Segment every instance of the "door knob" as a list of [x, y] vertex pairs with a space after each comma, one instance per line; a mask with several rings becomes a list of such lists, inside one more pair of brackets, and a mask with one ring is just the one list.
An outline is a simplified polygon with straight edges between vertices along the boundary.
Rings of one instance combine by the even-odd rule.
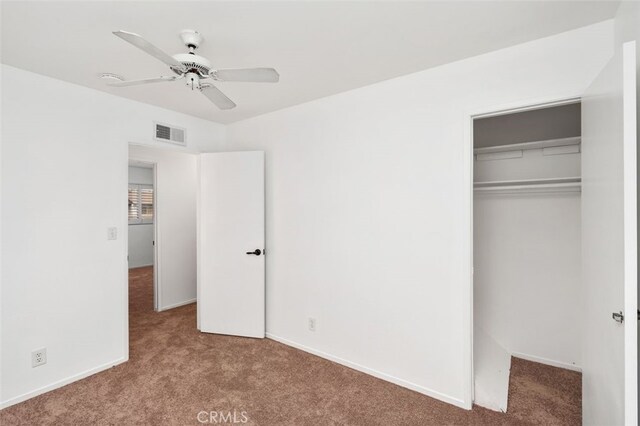
[[246, 252], [246, 254], [250, 255], [254, 255], [258, 256], [262, 253], [260, 249], [255, 249], [255, 250], [250, 252]]
[[622, 311], [621, 311], [618, 313], [613, 312], [612, 317], [616, 322], [623, 323], [624, 321], [624, 316]]

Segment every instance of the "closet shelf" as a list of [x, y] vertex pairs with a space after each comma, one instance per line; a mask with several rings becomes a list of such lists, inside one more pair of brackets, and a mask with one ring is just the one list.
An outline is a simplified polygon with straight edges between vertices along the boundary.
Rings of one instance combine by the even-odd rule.
[[474, 183], [474, 191], [479, 192], [498, 192], [502, 193], [525, 192], [536, 192], [540, 193], [553, 192], [581, 192], [581, 177], [567, 177], [565, 178], [528, 179], [522, 180], [492, 181]]
[[562, 146], [581, 145], [581, 137], [577, 137], [573, 137], [545, 140], [521, 143], [488, 147], [478, 148], [474, 149], [474, 154], [484, 154], [502, 152], [536, 149]]

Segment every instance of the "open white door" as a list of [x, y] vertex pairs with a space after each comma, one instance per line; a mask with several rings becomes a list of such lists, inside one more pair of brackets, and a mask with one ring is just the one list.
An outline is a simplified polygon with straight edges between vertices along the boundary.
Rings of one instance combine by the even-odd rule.
[[[589, 425], [637, 425], [637, 328], [636, 311], [637, 307], [636, 158], [636, 110], [635, 41], [625, 44], [596, 79], [583, 97], [582, 112], [582, 266], [585, 303], [584, 321], [583, 382], [583, 423]], [[624, 322], [617, 315], [620, 311], [624, 317]]]
[[261, 338], [265, 337], [264, 183], [264, 152], [232, 152], [224, 153], [201, 154], [199, 161], [198, 246], [198, 328], [204, 332]]

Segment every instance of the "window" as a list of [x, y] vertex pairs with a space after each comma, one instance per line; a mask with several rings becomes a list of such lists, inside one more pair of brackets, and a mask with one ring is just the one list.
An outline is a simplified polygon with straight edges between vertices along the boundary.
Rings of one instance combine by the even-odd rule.
[[142, 224], [153, 223], [154, 219], [154, 191], [152, 185], [133, 184], [129, 184], [128, 193], [128, 224]]

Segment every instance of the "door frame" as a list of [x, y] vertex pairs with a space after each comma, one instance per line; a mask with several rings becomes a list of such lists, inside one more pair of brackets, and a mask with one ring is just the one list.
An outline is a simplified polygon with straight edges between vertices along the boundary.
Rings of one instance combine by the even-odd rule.
[[463, 156], [465, 176], [465, 195], [468, 231], [464, 244], [469, 255], [466, 270], [469, 278], [467, 297], [463, 304], [462, 315], [463, 327], [467, 329], [465, 335], [469, 336], [465, 341], [463, 348], [463, 372], [467, 379], [463, 384], [463, 406], [467, 409], [472, 409], [475, 398], [475, 382], [473, 345], [474, 341], [474, 240], [474, 145], [473, 124], [475, 119], [491, 117], [581, 102], [581, 93], [569, 93], [564, 95], [522, 100], [468, 110], [463, 116], [464, 128], [464, 135]]
[[[623, 310], [625, 317], [624, 346], [624, 369], [626, 377], [634, 377], [636, 381], [624, 379], [624, 418], [626, 422], [638, 423], [640, 404], [638, 404], [638, 387], [640, 383], [638, 379], [638, 358], [639, 350], [638, 346], [628, 345], [628, 341], [633, 339], [637, 344], [638, 340], [638, 329], [636, 312], [638, 308], [638, 223], [638, 185], [633, 192], [625, 185], [624, 190], [624, 199], [633, 201], [624, 205], [623, 210], [624, 247], [625, 255], [634, 258], [637, 262], [625, 262], [624, 271], [623, 296]], [[637, 69], [636, 65], [638, 60], [637, 55], [636, 41], [627, 41], [622, 45], [623, 95], [623, 162], [625, 181], [631, 176], [628, 175], [632, 169], [633, 180], [638, 181], [638, 161], [637, 144], [640, 137], [638, 133], [638, 112], [640, 108], [638, 104]], [[633, 95], [629, 96], [624, 89], [627, 84], [633, 87]], [[633, 105], [634, 114], [629, 114], [629, 105]], [[632, 58], [633, 62], [629, 63]]]
[[[161, 305], [161, 296], [160, 287], [161, 283], [159, 271], [161, 270], [159, 263], [160, 258], [159, 253], [159, 242], [160, 228], [158, 220], [158, 195], [157, 187], [158, 183], [157, 174], [158, 163], [149, 160], [133, 157], [128, 157], [128, 167], [145, 166], [147, 168], [151, 168], [153, 177], [154, 212], [153, 223], [153, 289], [154, 311], [158, 312]], [[127, 252], [128, 254], [128, 234], [130, 233], [127, 232]], [[127, 178], [127, 180], [127, 186], [129, 183]], [[127, 222], [127, 230], [129, 226]], [[127, 279], [127, 286], [128, 284], [128, 277]]]

